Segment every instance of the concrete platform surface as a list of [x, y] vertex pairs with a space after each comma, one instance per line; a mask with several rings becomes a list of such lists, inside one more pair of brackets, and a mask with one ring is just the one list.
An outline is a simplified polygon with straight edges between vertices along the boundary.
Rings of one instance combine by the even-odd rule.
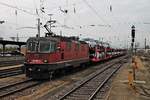
[[[128, 78], [128, 71], [131, 70], [132, 70], [131, 67], [131, 62], [128, 62], [130, 63], [124, 65], [118, 73], [116, 77], [114, 79], [112, 83], [112, 85], [110, 91], [109, 91], [107, 96], [105, 100], [150, 100], [150, 71], [148, 70], [150, 67], [150, 61], [146, 62], [148, 61], [143, 61], [143, 64], [142, 69], [140, 69], [136, 70], [136, 79], [139, 80], [147, 82], [144, 84], [140, 83], [138, 84], [134, 84], [135, 87], [130, 87], [128, 83], [122, 82], [123, 80], [127, 80]], [[142, 65], [141, 63], [140, 65]]]

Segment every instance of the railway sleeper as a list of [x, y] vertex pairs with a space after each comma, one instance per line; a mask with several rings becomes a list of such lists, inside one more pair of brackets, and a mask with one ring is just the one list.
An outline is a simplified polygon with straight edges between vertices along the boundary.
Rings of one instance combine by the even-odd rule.
[[89, 96], [85, 95], [80, 96], [82, 95], [78, 96], [69, 96], [65, 99], [70, 100], [86, 100], [90, 97]]
[[96, 98], [94, 99], [104, 99], [105, 98], [105, 94], [102, 95], [94, 97]]
[[73, 93], [78, 94], [83, 94], [88, 93], [86, 94], [90, 94], [95, 90], [79, 90]]
[[104, 100], [104, 98], [95, 98], [92, 100]]
[[90, 92], [76, 92], [72, 94], [71, 95], [71, 96], [74, 95], [72, 96], [77, 95], [90, 95], [92, 93]]
[[79, 89], [90, 90], [95, 90], [96, 88], [96, 86], [92, 87], [91, 86], [89, 87], [82, 87]]

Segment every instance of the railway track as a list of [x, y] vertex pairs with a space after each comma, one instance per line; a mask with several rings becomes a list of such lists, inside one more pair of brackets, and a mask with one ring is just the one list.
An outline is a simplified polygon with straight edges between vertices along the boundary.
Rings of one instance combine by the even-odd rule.
[[75, 83], [75, 86], [68, 90], [67, 91], [67, 92], [61, 94], [56, 98], [59, 100], [97, 100], [101, 99], [101, 92], [104, 92], [100, 90], [105, 88], [104, 87], [111, 78], [115, 73], [122, 65], [123, 63], [121, 61], [118, 63], [114, 63], [106, 66], [92, 74], [79, 82]]
[[21, 68], [22, 67], [14, 67], [16, 68], [12, 68], [0, 70], [0, 78], [4, 78], [17, 75], [22, 74], [23, 74], [23, 72]]
[[9, 61], [0, 61], [0, 67], [3, 67], [12, 65], [23, 64], [24, 62], [24, 60], [13, 60]]
[[40, 84], [44, 82], [34, 81], [32, 79], [28, 79], [23, 81], [22, 81], [10, 84], [9, 84], [5, 86], [0, 87], [0, 98], [2, 98], [10, 95], [24, 90], [35, 86]]

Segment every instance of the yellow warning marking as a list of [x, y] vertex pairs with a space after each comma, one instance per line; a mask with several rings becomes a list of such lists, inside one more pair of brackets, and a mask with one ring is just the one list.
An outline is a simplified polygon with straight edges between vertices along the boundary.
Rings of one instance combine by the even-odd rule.
[[129, 86], [133, 86], [133, 72], [131, 71], [129, 71], [128, 76], [128, 84]]
[[136, 80], [135, 75], [136, 75], [135, 72], [136, 72], [135, 69], [138, 69], [136, 70], [140, 69], [144, 69], [144, 66], [141, 60], [138, 56], [133, 56], [132, 59], [132, 65], [133, 71], [130, 70], [128, 74], [128, 84], [130, 89], [134, 91], [135, 94], [138, 94], [138, 92], [134, 84], [132, 83], [145, 83], [145, 81], [136, 81], [135, 78]]

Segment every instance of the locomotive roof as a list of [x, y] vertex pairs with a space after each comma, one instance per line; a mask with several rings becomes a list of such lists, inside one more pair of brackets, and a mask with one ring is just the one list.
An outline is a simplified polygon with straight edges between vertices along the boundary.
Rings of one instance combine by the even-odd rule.
[[78, 42], [84, 44], [82, 43], [87, 44], [85, 41], [79, 41], [78, 37], [69, 37], [55, 36], [51, 37], [53, 36], [49, 37], [39, 37], [41, 38], [35, 37], [31, 37], [27, 40], [29, 41], [30, 40], [37, 40], [35, 41], [40, 40], [46, 41], [45, 40], [57, 41], [57, 42], [61, 41], [72, 42], [73, 41]]
[[35, 41], [40, 40], [46, 41], [44, 40], [46, 40], [59, 41], [58, 39], [50, 37], [39, 37], [41, 38], [35, 37], [31, 37], [27, 40], [29, 41], [30, 40], [37, 40]]

